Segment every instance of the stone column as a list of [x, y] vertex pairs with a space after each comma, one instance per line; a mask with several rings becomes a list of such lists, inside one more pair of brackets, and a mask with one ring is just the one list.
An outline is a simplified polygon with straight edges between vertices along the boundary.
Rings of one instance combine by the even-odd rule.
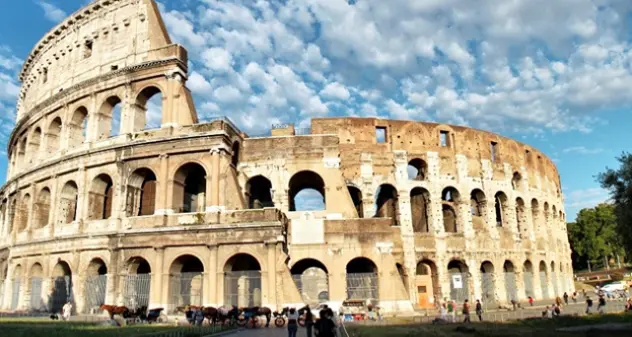
[[524, 276], [522, 269], [522, 267], [518, 266], [514, 266], [514, 270], [516, 289], [517, 298], [516, 300], [520, 302], [526, 300], [527, 298], [525, 294], [526, 293], [525, 289]]
[[152, 273], [150, 295], [150, 303], [149, 307], [160, 307], [167, 308], [168, 299], [164, 297], [166, 292], [168, 294], [168, 285], [163, 288], [164, 284], [164, 279], [166, 275], [164, 271], [164, 247], [154, 247], [155, 253], [154, 265], [151, 271]]
[[[110, 258], [107, 267], [108, 271], [106, 284], [106, 288], [105, 303], [110, 305], [119, 304], [117, 300], [117, 286], [119, 278], [123, 278], [120, 274], [118, 258], [119, 254], [119, 250], [110, 250], [109, 253]], [[119, 291], [123, 291], [120, 288]]]
[[220, 161], [221, 149], [216, 148], [211, 150], [211, 181], [210, 198], [208, 198], [207, 208], [210, 207], [209, 211], [213, 211], [217, 209], [219, 205], [220, 185]]
[[267, 305], [268, 307], [275, 308], [280, 305], [276, 291], [277, 280], [276, 265], [276, 247], [277, 243], [275, 239], [271, 241], [266, 243], [268, 272], [267, 283], [268, 283], [266, 288], [261, 291], [265, 291], [262, 295], [263, 298], [267, 297], [267, 303], [261, 303], [265, 306]]
[[160, 154], [160, 171], [157, 178], [157, 193], [155, 214], [160, 215], [167, 215], [173, 213], [173, 191], [168, 190], [173, 187], [173, 182], [172, 177], [169, 176], [169, 156], [166, 154]]
[[75, 221], [79, 222], [79, 233], [83, 232], [84, 228], [84, 223], [88, 220], [89, 206], [89, 187], [90, 183], [87, 179], [87, 174], [85, 166], [82, 165], [78, 171], [78, 197], [76, 215], [77, 213], [77, 218]]
[[50, 195], [49, 233], [50, 238], [54, 238], [55, 228], [58, 223], [58, 205], [60, 197], [58, 194], [60, 194], [60, 190], [58, 178], [56, 175], [53, 175], [51, 180], [52, 180]]
[[477, 265], [477, 261], [471, 260], [467, 262], [469, 267], [469, 271], [471, 283], [473, 289], [469, 289], [470, 294], [472, 294], [474, 298], [470, 298], [469, 303], [476, 303], [475, 300], [480, 299], [482, 303], [484, 300], [482, 297], [483, 292], [482, 285], [482, 277], [480, 269]]
[[218, 259], [217, 252], [218, 248], [217, 245], [208, 245], [209, 252], [208, 269], [206, 270], [205, 281], [204, 297], [205, 297], [204, 301], [205, 305], [210, 306], [217, 307], [219, 306], [218, 295], [216, 290], [217, 288], [218, 263]]

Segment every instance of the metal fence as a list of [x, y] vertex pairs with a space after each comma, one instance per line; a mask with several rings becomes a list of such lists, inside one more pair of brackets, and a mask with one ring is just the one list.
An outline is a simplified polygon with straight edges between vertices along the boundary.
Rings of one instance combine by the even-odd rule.
[[535, 299], [534, 289], [533, 278], [534, 277], [532, 272], [523, 272], [524, 280], [525, 294], [528, 298], [529, 296]]
[[42, 292], [42, 285], [43, 281], [41, 277], [31, 277], [30, 304], [30, 309], [38, 311], [43, 309]]
[[323, 273], [322, 275], [316, 275], [294, 274], [292, 277], [301, 295], [304, 302], [308, 304], [315, 304], [329, 300], [329, 292], [328, 275]]
[[168, 309], [169, 312], [173, 312], [178, 307], [189, 305], [195, 305], [200, 306], [202, 305], [203, 291], [203, 274], [199, 272], [187, 272], [175, 275], [171, 275], [170, 282], [171, 300]]
[[461, 302], [469, 298], [469, 280], [468, 273], [451, 272], [449, 273], [450, 281], [450, 298], [457, 302]]
[[245, 271], [241, 272], [229, 272], [225, 274], [224, 281], [224, 290], [225, 294], [224, 303], [226, 305], [233, 305], [239, 307], [246, 307], [261, 306], [261, 273], [258, 271]]
[[516, 276], [514, 272], [504, 272], [505, 287], [506, 297], [507, 302], [511, 302], [513, 300], [518, 301], [518, 296], [516, 280]]
[[69, 302], [73, 303], [73, 284], [71, 276], [64, 276], [62, 277], [57, 277], [52, 279], [53, 287], [51, 297], [51, 311], [54, 313], [60, 312], [65, 304]]
[[483, 303], [487, 306], [489, 304], [496, 304], [494, 278], [492, 273], [481, 273], [481, 279], [482, 299]]
[[123, 296], [124, 305], [131, 310], [135, 310], [144, 307], [148, 307], [151, 282], [151, 274], [133, 274], [131, 275], [126, 275], [124, 283]]
[[379, 281], [377, 273], [346, 273], [347, 293], [347, 299], [356, 300], [379, 299]]
[[548, 284], [546, 272], [542, 271], [540, 271], [539, 274], [540, 281], [541, 293], [543, 299], [547, 299], [551, 297], [550, 296], [548, 289]]
[[12, 287], [11, 304], [10, 308], [11, 310], [15, 310], [17, 309], [19, 304], [20, 294], [21, 283], [20, 279], [13, 279], [12, 282]]
[[94, 313], [98, 310], [101, 305], [105, 304], [105, 299], [107, 287], [107, 275], [100, 275], [96, 276], [91, 276], [86, 278], [84, 285], [84, 298], [85, 300], [84, 313]]

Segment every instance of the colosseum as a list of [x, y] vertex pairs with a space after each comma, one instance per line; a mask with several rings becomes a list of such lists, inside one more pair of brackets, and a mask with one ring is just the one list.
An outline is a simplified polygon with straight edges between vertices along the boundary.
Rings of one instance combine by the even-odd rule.
[[[313, 118], [310, 129], [295, 129], [292, 124], [271, 126], [267, 136], [250, 136], [225, 116], [200, 121], [187, 86], [187, 50], [171, 41], [154, 0], [96, 0], [64, 20], [42, 38], [27, 57], [19, 75], [22, 85], [17, 104], [17, 121], [8, 144], [7, 182], [0, 191], [0, 308], [6, 311], [56, 311], [70, 299], [78, 313], [95, 313], [101, 304], [167, 308], [171, 312], [186, 304], [213, 306], [229, 305], [279, 307], [326, 301], [336, 308], [349, 299], [377, 302], [384, 312], [403, 312], [431, 308], [444, 299], [480, 299], [487, 304], [502, 305], [514, 300], [548, 299], [574, 289], [560, 180], [555, 164], [539, 151], [527, 145], [489, 132], [444, 124], [364, 118]], [[159, 94], [159, 122], [151, 124], [147, 102]]]

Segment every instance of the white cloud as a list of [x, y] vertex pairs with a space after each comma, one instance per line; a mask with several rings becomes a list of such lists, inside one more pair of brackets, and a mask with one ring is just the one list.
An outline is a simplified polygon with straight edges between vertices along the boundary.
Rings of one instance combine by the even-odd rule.
[[56, 23], [61, 21], [67, 17], [68, 15], [64, 11], [52, 4], [48, 2], [44, 1], [38, 1], [37, 4], [41, 7], [44, 12], [45, 17], [49, 20]]
[[211, 85], [200, 73], [193, 71], [189, 77], [187, 82], [187, 86], [193, 93], [203, 95], [207, 95], [211, 94], [213, 90]]
[[229, 85], [225, 85], [227, 86], [222, 86], [214, 90], [213, 96], [220, 102], [227, 103], [233, 103], [237, 102], [242, 98], [241, 93], [236, 87]]
[[324, 89], [319, 93], [323, 97], [329, 99], [348, 100], [350, 96], [350, 93], [345, 86], [338, 82], [334, 82], [326, 85]]
[[204, 51], [202, 54], [203, 64], [208, 68], [215, 71], [226, 72], [232, 70], [233, 62], [232, 55], [226, 50], [222, 48], [214, 47]]
[[562, 152], [567, 153], [588, 154], [595, 154], [600, 153], [604, 151], [604, 149], [600, 148], [588, 148], [584, 146], [573, 146], [575, 147], [571, 147], [563, 149]]
[[592, 207], [604, 202], [608, 202], [610, 198], [608, 191], [597, 187], [575, 190], [565, 194], [565, 201], [566, 211], [568, 215], [568, 220], [572, 221], [579, 210]]

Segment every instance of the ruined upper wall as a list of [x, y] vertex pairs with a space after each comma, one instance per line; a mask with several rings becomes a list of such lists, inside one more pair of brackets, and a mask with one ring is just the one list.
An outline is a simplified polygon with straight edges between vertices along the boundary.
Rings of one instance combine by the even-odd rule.
[[52, 29], [38, 42], [25, 61], [19, 77], [23, 84], [19, 97], [17, 107], [18, 120], [40, 103], [54, 95], [80, 82], [132, 65], [165, 57], [159, 53], [149, 53], [149, 51], [167, 47], [171, 42], [158, 11], [156, 3], [152, 0], [97, 0], [77, 11]]

